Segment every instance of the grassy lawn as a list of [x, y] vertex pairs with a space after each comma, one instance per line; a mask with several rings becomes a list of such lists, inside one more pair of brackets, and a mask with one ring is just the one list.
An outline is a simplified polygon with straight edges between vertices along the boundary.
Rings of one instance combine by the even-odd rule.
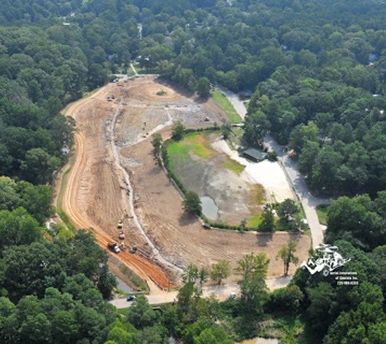
[[223, 93], [217, 89], [213, 92], [212, 97], [213, 101], [227, 113], [228, 118], [231, 123], [237, 123], [241, 122], [241, 118]]
[[174, 142], [170, 144], [167, 148], [168, 154], [173, 159], [170, 159], [170, 166], [173, 170], [175, 169], [174, 162], [175, 161], [179, 163], [185, 163], [189, 158], [189, 152], [191, 148], [189, 145], [185, 144], [184, 145], [182, 141], [178, 142]]
[[194, 133], [192, 134], [185, 136], [185, 140], [189, 142], [193, 150], [194, 154], [203, 159], [209, 159], [213, 157], [218, 153], [211, 148], [211, 144], [207, 133]]
[[172, 161], [176, 161], [179, 163], [185, 163], [189, 158], [189, 154], [191, 151], [197, 156], [203, 159], [209, 159], [213, 157], [216, 153], [210, 146], [210, 142], [207, 134], [199, 133], [193, 133], [187, 135], [180, 141], [174, 142], [168, 146], [168, 152], [169, 156], [174, 157], [171, 160], [171, 166], [173, 170], [174, 168]]
[[247, 227], [252, 228], [256, 228], [260, 225], [261, 221], [261, 214], [256, 214], [258, 215], [254, 215], [248, 219], [247, 226]]
[[223, 164], [223, 167], [239, 175], [245, 168], [245, 166], [232, 159], [228, 156], [226, 156], [226, 159]]
[[319, 222], [323, 225], [327, 225], [327, 215], [328, 205], [318, 205], [316, 211], [317, 209], [317, 216], [318, 214]]
[[[190, 152], [202, 159], [207, 160], [214, 157], [219, 153], [211, 148], [210, 140], [207, 133], [192, 133], [187, 135], [180, 141], [174, 142], [168, 146], [168, 152], [169, 156], [173, 157], [171, 160], [171, 166], [174, 170], [173, 161], [183, 164], [188, 161]], [[223, 168], [227, 169], [239, 175], [245, 168], [245, 166], [232, 159], [228, 155], [223, 163]]]

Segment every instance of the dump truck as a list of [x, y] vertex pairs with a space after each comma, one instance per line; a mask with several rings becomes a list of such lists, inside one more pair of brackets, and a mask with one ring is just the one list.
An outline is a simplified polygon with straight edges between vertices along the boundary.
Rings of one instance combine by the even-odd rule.
[[108, 246], [108, 248], [112, 251], [116, 253], [119, 253], [121, 251], [118, 245], [116, 244], [118, 243], [109, 243]]

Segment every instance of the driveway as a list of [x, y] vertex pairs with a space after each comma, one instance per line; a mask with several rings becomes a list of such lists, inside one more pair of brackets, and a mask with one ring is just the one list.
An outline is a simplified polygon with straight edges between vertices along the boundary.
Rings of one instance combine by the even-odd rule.
[[279, 160], [287, 176], [290, 180], [296, 194], [303, 207], [310, 230], [311, 230], [312, 242], [314, 248], [323, 243], [324, 236], [322, 226], [319, 222], [316, 210], [316, 206], [323, 204], [330, 204], [332, 199], [314, 197], [310, 192], [302, 175], [298, 170], [297, 165], [287, 154], [284, 150], [284, 147], [277, 143], [272, 136], [266, 135], [264, 139], [265, 144], [272, 150], [276, 151]]

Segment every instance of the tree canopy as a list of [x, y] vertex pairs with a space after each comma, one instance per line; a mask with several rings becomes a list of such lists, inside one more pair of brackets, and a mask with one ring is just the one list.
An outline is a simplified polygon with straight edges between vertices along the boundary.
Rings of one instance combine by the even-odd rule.
[[[385, 235], [386, 103], [385, 92], [386, 58], [386, 9], [382, 1], [317, 1], [183, 0], [179, 1], [121, 0], [66, 1], [56, 0], [2, 0], [0, 6], [0, 293], [0, 342], [5, 343], [55, 343], [58, 337], [64, 343], [166, 343], [170, 334], [186, 343], [231, 343], [230, 332], [235, 337], [257, 334], [259, 317], [266, 311], [304, 313], [310, 327], [326, 343], [385, 343], [385, 325], [384, 300], [386, 287], [385, 276]], [[191, 269], [174, 309], [168, 306], [162, 315], [157, 313], [140, 297], [125, 320], [102, 300], [110, 295], [114, 282], [106, 267], [107, 257], [88, 234], [81, 232], [67, 240], [55, 238], [51, 244], [42, 239], [43, 224], [52, 211], [50, 204], [52, 190], [49, 185], [61, 165], [66, 161], [68, 149], [72, 146], [75, 122], [59, 113], [63, 107], [93, 89], [106, 83], [110, 74], [127, 71], [130, 63], [135, 61], [144, 69], [155, 73], [205, 98], [210, 95], [210, 86], [218, 83], [236, 92], [252, 91], [244, 128], [244, 140], [250, 145], [259, 145], [268, 131], [281, 143], [294, 150], [299, 167], [311, 189], [322, 194], [350, 196], [340, 198], [328, 208], [326, 241], [339, 246], [343, 254], [353, 259], [343, 268], [357, 271], [361, 282], [350, 290], [302, 270], [297, 272], [292, 286], [268, 296], [263, 278], [267, 262], [262, 256], [247, 256], [239, 264], [241, 296], [238, 300], [229, 300], [221, 307], [213, 300], [204, 300], [195, 284], [207, 279], [208, 269]], [[299, 209], [288, 200], [276, 208], [280, 220], [275, 222], [272, 206], [266, 205], [260, 229], [270, 231], [276, 228], [297, 229]], [[212, 278], [219, 283], [229, 274], [229, 263], [220, 263], [212, 269]], [[290, 261], [296, 261], [293, 248], [288, 246], [278, 253], [287, 272]], [[172, 133], [179, 140], [185, 130], [181, 122]], [[159, 154], [160, 137], [154, 137], [155, 154]], [[196, 197], [194, 212], [201, 211]], [[254, 321], [245, 322], [249, 315]]]

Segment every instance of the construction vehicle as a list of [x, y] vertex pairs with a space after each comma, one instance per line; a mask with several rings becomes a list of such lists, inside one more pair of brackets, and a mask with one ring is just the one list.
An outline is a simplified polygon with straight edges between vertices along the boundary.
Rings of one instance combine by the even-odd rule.
[[135, 244], [130, 250], [129, 252], [132, 254], [133, 254], [137, 251], [137, 247]]
[[206, 229], [211, 229], [211, 225], [208, 223], [204, 223], [203, 228]]
[[121, 242], [120, 246], [119, 246], [121, 251], [125, 251], [126, 250], [126, 246], [124, 242]]
[[121, 251], [118, 245], [116, 244], [118, 243], [109, 243], [108, 246], [109, 249], [114, 252], [118, 254]]

